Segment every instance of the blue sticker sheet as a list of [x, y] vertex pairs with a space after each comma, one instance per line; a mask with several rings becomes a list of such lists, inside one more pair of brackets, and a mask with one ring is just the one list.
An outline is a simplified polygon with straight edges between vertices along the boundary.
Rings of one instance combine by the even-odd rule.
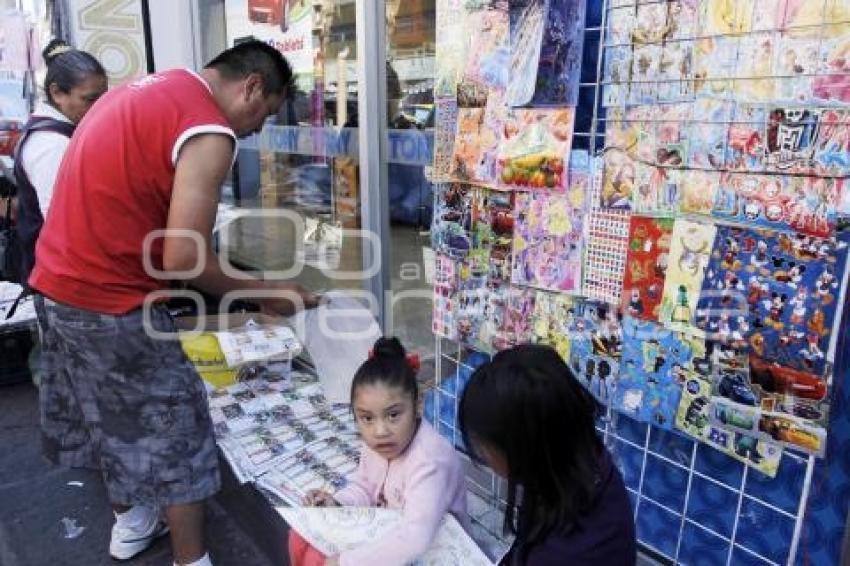
[[663, 429], [673, 429], [681, 397], [681, 389], [688, 373], [695, 365], [703, 369], [709, 367], [704, 342], [700, 337], [687, 335], [667, 329], [656, 323], [627, 316], [623, 319], [623, 350], [620, 374], [613, 408], [643, 422], [650, 422]]
[[574, 308], [568, 314], [567, 328], [571, 337], [569, 365], [578, 379], [600, 403], [607, 405], [612, 397], [615, 381], [619, 373], [622, 350], [622, 330], [621, 317], [616, 306], [596, 301], [577, 300]]
[[806, 235], [725, 226], [718, 229], [715, 245], [707, 267], [697, 308], [696, 323], [711, 338], [752, 352], [787, 367], [823, 376], [826, 370], [827, 354], [831, 342], [841, 283], [847, 258], [847, 241], [835, 237], [824, 239]]

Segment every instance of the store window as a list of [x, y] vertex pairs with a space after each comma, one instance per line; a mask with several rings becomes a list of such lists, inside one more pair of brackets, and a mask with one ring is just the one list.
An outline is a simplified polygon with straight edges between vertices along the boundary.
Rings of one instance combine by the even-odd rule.
[[387, 126], [388, 182], [391, 243], [392, 332], [401, 338], [406, 345], [423, 353], [433, 352], [434, 338], [431, 332], [432, 284], [428, 266], [432, 265], [429, 234], [433, 204], [433, 185], [430, 180], [430, 167], [433, 159], [435, 106], [434, 101], [434, 75], [436, 24], [435, 0], [387, 0], [386, 5], [387, 61]]
[[294, 70], [294, 92], [259, 134], [241, 143], [231, 189], [224, 198], [235, 206], [237, 219], [228, 226], [221, 245], [233, 265], [271, 275], [278, 273], [314, 289], [361, 288], [363, 271], [357, 136], [356, 18], [354, 0], [225, 0], [228, 46], [251, 37], [270, 42], [284, 53]]

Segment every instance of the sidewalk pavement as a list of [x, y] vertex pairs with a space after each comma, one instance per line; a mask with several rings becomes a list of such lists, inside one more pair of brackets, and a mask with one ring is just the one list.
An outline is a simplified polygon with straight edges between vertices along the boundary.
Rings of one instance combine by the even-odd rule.
[[[37, 390], [30, 384], [0, 386], [0, 507], [0, 566], [114, 566], [120, 563], [109, 558], [108, 547], [113, 519], [99, 474], [85, 470], [64, 470], [51, 467], [41, 455], [38, 417]], [[223, 509], [218, 500], [212, 499], [207, 506], [206, 535], [211, 557], [215, 566], [271, 566], [271, 562]], [[132, 566], [172, 566], [169, 537], [163, 537], [152, 547], [134, 559], [120, 564]], [[68, 531], [62, 523], [66, 517], [68, 524], [82, 530], [73, 538], [65, 538]]]

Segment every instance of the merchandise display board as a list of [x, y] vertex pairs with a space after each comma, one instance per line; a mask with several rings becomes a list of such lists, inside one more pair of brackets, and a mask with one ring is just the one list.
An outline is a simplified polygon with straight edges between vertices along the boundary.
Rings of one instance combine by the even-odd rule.
[[[571, 2], [568, 9], [556, 1], [462, 2], [437, 1], [436, 139], [433, 173], [436, 200], [432, 235], [436, 258], [433, 329], [437, 337], [437, 388], [425, 410], [441, 432], [462, 448], [455, 424], [458, 396], [472, 369], [494, 352], [524, 341], [552, 344], [605, 409], [598, 425], [624, 476], [633, 499], [639, 543], [663, 557], [680, 563], [735, 564], [834, 563], [838, 563], [847, 503], [816, 500], [850, 483], [840, 464], [840, 448], [850, 436], [841, 408], [846, 402], [847, 313], [850, 125], [850, 80], [842, 54], [850, 45], [850, 1], [710, 0]], [[497, 501], [499, 481], [478, 486]], [[563, 86], [558, 96], [546, 97], [552, 80]]]

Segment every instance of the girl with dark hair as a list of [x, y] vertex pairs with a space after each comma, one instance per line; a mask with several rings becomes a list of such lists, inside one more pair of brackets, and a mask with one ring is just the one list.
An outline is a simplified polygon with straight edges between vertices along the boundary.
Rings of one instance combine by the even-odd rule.
[[514, 544], [502, 562], [504, 566], [559, 566], [567, 564], [626, 566], [636, 563], [636, 546], [632, 508], [621, 476], [595, 431], [594, 422], [597, 405], [556, 352], [548, 346], [522, 345], [496, 354], [492, 361], [475, 370], [462, 396], [458, 416], [465, 444], [474, 460], [484, 463], [508, 481], [507, 506], [504, 519], [504, 531], [517, 535]]
[[446, 513], [451, 512], [464, 528], [468, 527], [465, 477], [460, 459], [449, 442], [440, 436], [419, 414], [415, 363], [396, 338], [381, 338], [375, 344], [371, 355], [356, 372], [351, 387], [352, 409], [363, 444], [359, 466], [344, 488], [332, 495], [322, 491], [311, 491], [304, 504], [316, 506], [375, 506], [402, 510], [402, 520], [396, 528], [380, 540], [344, 552], [337, 557], [325, 557], [292, 530], [289, 542], [290, 561], [293, 566], [360, 565], [400, 566], [413, 562], [429, 548]]
[[53, 39], [42, 53], [47, 66], [43, 89], [46, 102], [38, 106], [25, 126], [15, 152], [15, 175], [18, 188], [17, 219], [18, 239], [21, 247], [22, 263], [20, 270], [20, 284], [25, 285], [34, 264], [35, 245], [52, 197], [57, 172], [75, 127], [94, 103], [107, 89], [107, 77], [103, 66], [89, 53], [74, 49], [62, 40]]

